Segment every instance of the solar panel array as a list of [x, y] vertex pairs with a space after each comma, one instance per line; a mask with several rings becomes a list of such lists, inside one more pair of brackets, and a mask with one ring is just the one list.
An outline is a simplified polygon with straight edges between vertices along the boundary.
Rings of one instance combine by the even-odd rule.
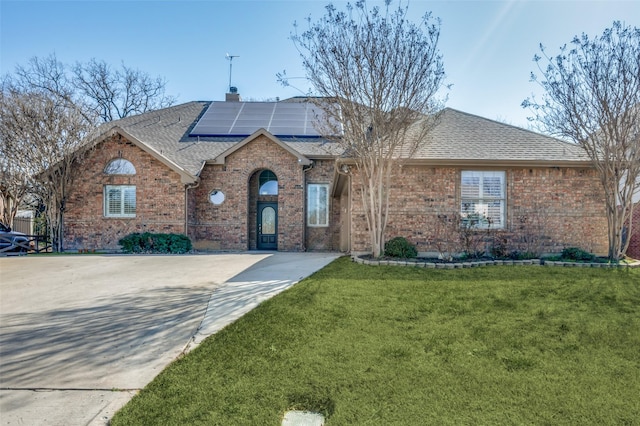
[[321, 136], [314, 126], [314, 122], [323, 119], [323, 112], [313, 104], [306, 102], [212, 102], [190, 133], [190, 136], [249, 136], [259, 129], [263, 128], [275, 136], [300, 137], [317, 137]]

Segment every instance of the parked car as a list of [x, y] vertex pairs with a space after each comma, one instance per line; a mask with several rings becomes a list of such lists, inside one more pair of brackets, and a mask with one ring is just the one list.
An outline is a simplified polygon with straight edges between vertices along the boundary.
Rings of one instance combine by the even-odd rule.
[[25, 234], [20, 232], [15, 232], [11, 230], [11, 228], [1, 223], [0, 224], [0, 253], [9, 252], [26, 252], [28, 249], [25, 247], [29, 245], [29, 240]]

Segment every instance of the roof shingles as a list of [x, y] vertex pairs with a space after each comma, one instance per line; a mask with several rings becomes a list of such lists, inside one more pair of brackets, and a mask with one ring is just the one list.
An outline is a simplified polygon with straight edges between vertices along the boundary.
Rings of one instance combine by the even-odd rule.
[[419, 159], [444, 160], [497, 161], [534, 162], [588, 162], [589, 158], [579, 146], [527, 130], [466, 113], [447, 107], [440, 116], [439, 120], [428, 136], [426, 143], [422, 144], [414, 158]]
[[[530, 131], [452, 109], [446, 108], [442, 113], [436, 125], [414, 156], [415, 161], [475, 161], [479, 162], [500, 161], [524, 163], [553, 162], [582, 164], [589, 159], [578, 146]], [[244, 141], [244, 137], [217, 137], [201, 138], [188, 135], [211, 102], [194, 101], [126, 118], [102, 125], [100, 130], [120, 129], [172, 162], [183, 168], [194, 176], [198, 175], [205, 161], [214, 159], [237, 143]], [[279, 139], [299, 153], [312, 159], [336, 156], [340, 151], [336, 144], [321, 138], [302, 139], [290, 138]]]

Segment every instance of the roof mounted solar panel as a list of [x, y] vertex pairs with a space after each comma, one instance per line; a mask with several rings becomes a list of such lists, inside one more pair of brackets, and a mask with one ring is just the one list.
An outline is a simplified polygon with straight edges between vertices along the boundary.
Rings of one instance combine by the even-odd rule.
[[307, 102], [290, 103], [284, 102], [212, 102], [190, 133], [190, 136], [212, 137], [221, 136], [248, 136], [262, 128], [276, 136], [295, 137], [317, 137], [321, 136], [314, 123], [324, 118], [324, 112], [316, 106]]

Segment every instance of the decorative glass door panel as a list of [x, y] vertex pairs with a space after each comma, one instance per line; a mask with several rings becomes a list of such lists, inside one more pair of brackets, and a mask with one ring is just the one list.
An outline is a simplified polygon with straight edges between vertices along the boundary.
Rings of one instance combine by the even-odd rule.
[[277, 250], [277, 203], [258, 203], [258, 229], [257, 248], [264, 250]]

